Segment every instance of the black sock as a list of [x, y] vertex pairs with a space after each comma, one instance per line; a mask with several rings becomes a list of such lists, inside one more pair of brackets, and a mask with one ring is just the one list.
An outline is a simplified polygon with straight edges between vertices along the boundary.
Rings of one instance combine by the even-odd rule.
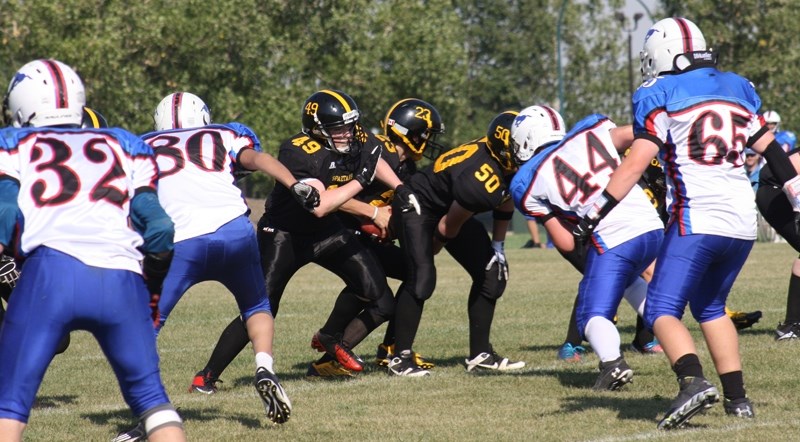
[[645, 327], [643, 318], [637, 315], [636, 333], [634, 339], [633, 343], [639, 348], [644, 348], [645, 345], [653, 341], [656, 337]]
[[785, 319], [785, 323], [795, 323], [800, 322], [800, 276], [793, 274], [791, 276], [788, 290], [786, 316]]
[[491, 300], [476, 292], [468, 304], [470, 352], [470, 359], [473, 359], [480, 354], [484, 352], [491, 352], [490, 333], [496, 304], [496, 300]]
[[423, 310], [424, 302], [415, 298], [412, 294], [403, 290], [399, 290], [397, 297], [397, 301], [395, 315], [395, 355], [399, 355], [402, 350], [411, 350], [420, 323]]
[[218, 378], [221, 374], [240, 352], [245, 348], [249, 341], [246, 327], [241, 317], [237, 317], [228, 325], [222, 333], [216, 345], [204, 370], [206, 372], [211, 372], [214, 378]]
[[741, 370], [720, 375], [720, 380], [722, 385], [724, 397], [729, 400], [733, 400], [746, 397], [742, 371]]
[[578, 300], [576, 296], [573, 306], [566, 336], [565, 343], [569, 343], [574, 346], [578, 346], [582, 344], [583, 340], [577, 326], [577, 306]]
[[686, 377], [704, 377], [702, 366], [697, 355], [695, 354], [689, 353], [678, 359], [672, 368], [679, 379]]

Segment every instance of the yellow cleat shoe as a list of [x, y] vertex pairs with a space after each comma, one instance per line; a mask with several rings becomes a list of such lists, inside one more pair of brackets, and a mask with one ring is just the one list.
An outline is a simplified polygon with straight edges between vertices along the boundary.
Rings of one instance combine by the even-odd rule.
[[762, 311], [747, 312], [739, 311], [732, 310], [726, 307], [726, 313], [730, 318], [734, 324], [737, 330], [740, 330], [748, 328], [752, 326], [759, 321], [762, 316]]
[[[379, 344], [376, 354], [376, 358], [375, 363], [381, 367], [387, 367], [394, 356], [394, 345]], [[435, 367], [434, 363], [427, 360], [417, 353], [413, 351], [413, 360], [416, 365], [425, 370], [429, 370]]]
[[354, 373], [344, 368], [337, 362], [333, 360], [315, 363], [313, 361], [309, 366], [306, 376], [310, 378], [344, 378], [355, 377]]

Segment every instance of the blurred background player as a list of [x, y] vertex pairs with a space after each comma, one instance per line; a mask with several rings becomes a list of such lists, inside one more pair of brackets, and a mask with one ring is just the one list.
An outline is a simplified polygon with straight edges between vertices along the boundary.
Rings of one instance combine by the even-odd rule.
[[[750, 184], [742, 166], [744, 148], [750, 147], [764, 156], [796, 211], [800, 211], [800, 178], [781, 147], [756, 113], [762, 103], [751, 82], [735, 73], [718, 71], [716, 53], [707, 49], [705, 38], [698, 27], [686, 18], [675, 17], [659, 21], [650, 28], [645, 39], [641, 56], [641, 68], [644, 82], [633, 97], [635, 139], [629, 155], [612, 176], [596, 209], [583, 218], [574, 233], [581, 237], [589, 236], [599, 222], [636, 183], [655, 155], [660, 155], [666, 170], [670, 219], [653, 278], [648, 288], [645, 318], [656, 334], [678, 379], [679, 391], [657, 428], [666, 430], [677, 428], [719, 400], [719, 392], [705, 377], [692, 336], [681, 320], [687, 305], [700, 326], [723, 388], [725, 414], [739, 418], [754, 418], [754, 410], [745, 390], [736, 329], [724, 310], [727, 296], [751, 249], [756, 236], [756, 212]], [[697, 140], [709, 140], [713, 147], [702, 145], [699, 151]]]
[[[320, 191], [320, 205], [310, 213], [295, 200], [285, 186], [277, 184], [267, 201], [266, 211], [258, 223], [257, 234], [261, 257], [262, 269], [273, 315], [277, 317], [280, 300], [291, 277], [302, 267], [313, 262], [335, 273], [352, 289], [340, 292], [326, 323], [311, 339], [312, 348], [326, 352], [344, 368], [352, 372], [363, 370], [363, 362], [343, 339], [344, 330], [373, 300], [391, 300], [392, 295], [382, 268], [352, 231], [345, 228], [339, 217], [331, 215], [359, 192], [370, 185], [375, 177], [393, 189], [402, 209], [414, 212], [415, 196], [404, 186], [380, 155], [388, 143], [361, 129], [360, 112], [353, 98], [341, 91], [325, 89], [314, 93], [304, 103], [301, 114], [303, 130], [284, 141], [279, 148], [278, 159], [299, 179]], [[237, 317], [223, 332], [205, 368], [196, 375], [192, 387], [196, 392], [213, 393], [219, 376], [247, 343], [241, 319]], [[381, 317], [391, 317], [393, 305], [381, 303], [382, 307], [390, 310], [376, 313]]]
[[[569, 226], [590, 209], [600, 195], [599, 189], [605, 184], [620, 162], [619, 151], [623, 151], [631, 144], [633, 133], [630, 126], [619, 127], [602, 115], [591, 115], [580, 121], [566, 135], [563, 119], [555, 110], [546, 106], [532, 106], [521, 111], [512, 127], [512, 153], [516, 161], [522, 165], [512, 181], [510, 188], [516, 207], [527, 216], [542, 219], [557, 248], [565, 254], [574, 253], [583, 246], [575, 242]], [[644, 193], [633, 190], [621, 202], [621, 206], [594, 231], [581, 263], [583, 277], [576, 302], [577, 327], [582, 337], [588, 340], [600, 359], [599, 368], [600, 373], [594, 385], [596, 390], [616, 390], [632, 380], [633, 372], [620, 351], [620, 337], [613, 321], [623, 296], [640, 316], [644, 311], [646, 283], [640, 276], [653, 262], [663, 237], [663, 225], [657, 212]]]
[[[163, 278], [162, 264], [173, 248], [173, 224], [160, 205], [156, 193], [157, 174], [153, 151], [136, 136], [121, 129], [81, 129], [85, 92], [80, 78], [70, 67], [56, 60], [36, 60], [23, 66], [10, 81], [4, 107], [14, 128], [2, 129], [0, 149], [0, 253], [8, 245], [19, 210], [26, 221], [19, 248], [27, 257], [0, 333], [0, 433], [5, 440], [21, 440], [38, 389], [59, 342], [72, 330], [86, 330], [96, 338], [114, 371], [126, 403], [143, 422], [150, 441], [185, 441], [182, 424], [162, 385], [149, 304], [151, 297], [141, 273], [151, 286], [158, 286]], [[60, 178], [56, 184], [51, 178], [54, 174]], [[128, 227], [129, 216], [135, 229]]]
[[[407, 184], [419, 199], [423, 215], [417, 216], [409, 212], [395, 214], [392, 219], [392, 229], [397, 235], [405, 254], [408, 277], [396, 296], [396, 308], [394, 328], [395, 340], [395, 353], [388, 366], [390, 374], [414, 377], [429, 375], [429, 371], [417, 365], [412, 347], [420, 322], [424, 304], [433, 294], [436, 283], [436, 269], [433, 257], [444, 247], [469, 274], [472, 280], [468, 303], [470, 354], [465, 361], [467, 372], [479, 369], [504, 371], [524, 368], [525, 362], [511, 360], [496, 353], [490, 342], [490, 333], [497, 300], [503, 294], [508, 278], [508, 266], [503, 249], [506, 232], [513, 213], [513, 205], [506, 190], [505, 177], [515, 171], [508, 147], [510, 127], [517, 112], [508, 111], [498, 115], [491, 123], [486, 136], [450, 150], [440, 155], [433, 164], [412, 175]], [[494, 226], [491, 240], [486, 229], [473, 214], [493, 210]], [[400, 212], [401, 202], [394, 201], [393, 210]]]
[[781, 124], [781, 117], [775, 110], [767, 110], [763, 115], [766, 125], [773, 133], [776, 141], [783, 149], [787, 153], [795, 148], [797, 138], [794, 132], [786, 130], [781, 130], [780, 126]]

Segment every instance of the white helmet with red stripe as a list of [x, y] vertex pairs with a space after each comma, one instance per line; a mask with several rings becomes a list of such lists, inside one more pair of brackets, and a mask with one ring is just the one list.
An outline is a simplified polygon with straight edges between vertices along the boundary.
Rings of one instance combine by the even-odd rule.
[[74, 70], [60, 61], [49, 59], [41, 59], [27, 63], [14, 74], [10, 83], [3, 103], [4, 113], [9, 123], [15, 127], [34, 127], [72, 125], [81, 126], [85, 101], [85, 93], [82, 81]]
[[[707, 50], [706, 41], [701, 31], [694, 23], [687, 19], [678, 17], [662, 19], [653, 25], [646, 34], [643, 48], [640, 54], [642, 81], [646, 81], [666, 72], [680, 72], [691, 65], [692, 59], [688, 57], [682, 57], [676, 60], [678, 56]], [[702, 57], [712, 57], [710, 53]]]
[[155, 130], [159, 131], [172, 129], [191, 128], [201, 127], [211, 123], [211, 116], [208, 106], [197, 96], [191, 93], [185, 92], [178, 92], [166, 96], [158, 105], [155, 110], [153, 117]]
[[564, 120], [558, 112], [548, 106], [534, 105], [524, 109], [517, 115], [511, 128], [511, 150], [517, 162], [521, 164], [531, 159], [539, 147], [562, 140], [566, 133]]

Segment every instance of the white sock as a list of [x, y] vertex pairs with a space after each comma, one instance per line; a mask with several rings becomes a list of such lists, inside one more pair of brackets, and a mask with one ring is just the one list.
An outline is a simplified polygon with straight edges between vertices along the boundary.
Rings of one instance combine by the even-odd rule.
[[646, 295], [648, 286], [646, 282], [643, 278], [639, 277], [627, 287], [623, 295], [626, 300], [632, 307], [636, 311], [638, 315], [643, 317]]
[[609, 320], [600, 316], [595, 316], [590, 319], [587, 324], [584, 331], [593, 351], [597, 354], [601, 362], [606, 362], [616, 360], [621, 356], [620, 347], [620, 337], [618, 331], [613, 323]]
[[257, 370], [260, 366], [265, 368], [272, 373], [274, 373], [273, 364], [273, 357], [269, 354], [265, 352], [260, 352], [255, 355]]

